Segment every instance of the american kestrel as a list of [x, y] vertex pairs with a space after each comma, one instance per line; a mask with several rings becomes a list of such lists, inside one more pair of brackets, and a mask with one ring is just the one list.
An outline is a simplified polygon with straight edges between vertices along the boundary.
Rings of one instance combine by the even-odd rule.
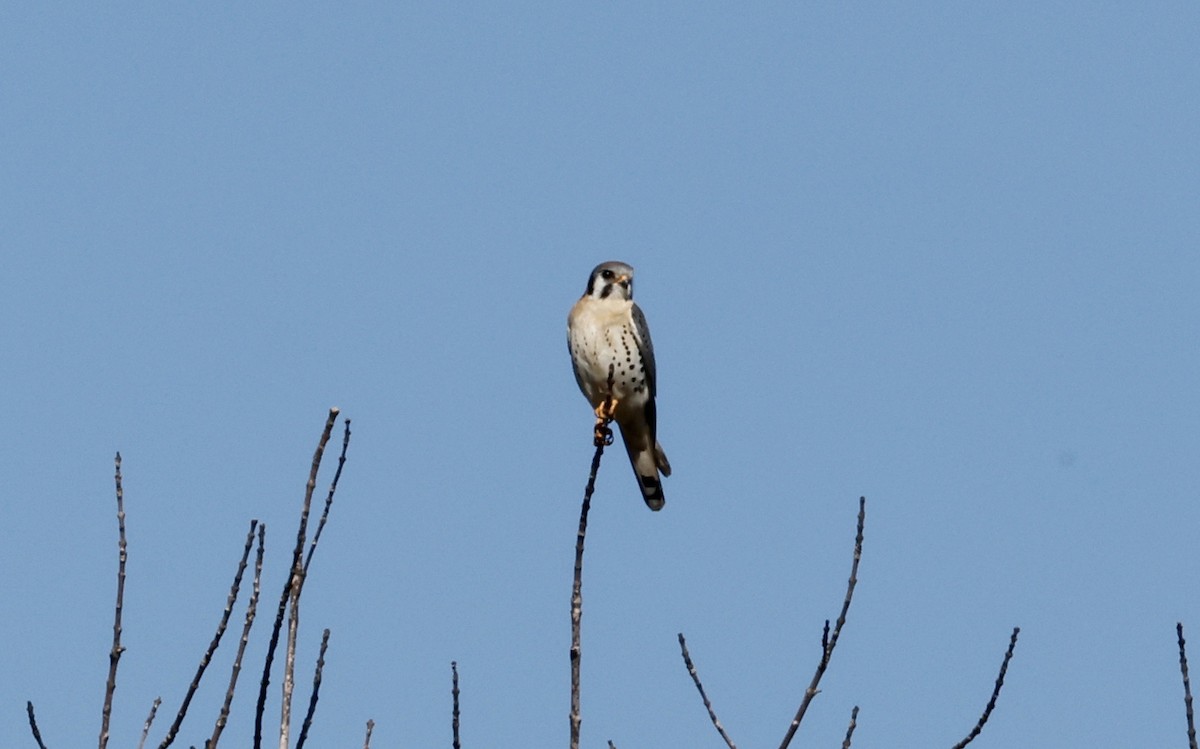
[[[670, 464], [656, 438], [656, 372], [653, 348], [648, 327], [642, 311], [633, 301], [633, 267], [621, 262], [604, 262], [592, 271], [584, 294], [571, 310], [568, 319], [568, 344], [577, 384], [596, 412], [598, 434], [609, 416], [617, 422], [644, 500], [651, 510], [660, 510], [665, 502], [659, 474], [670, 476]], [[612, 388], [609, 392], [610, 366], [612, 370]], [[606, 411], [611, 396], [612, 413]]]

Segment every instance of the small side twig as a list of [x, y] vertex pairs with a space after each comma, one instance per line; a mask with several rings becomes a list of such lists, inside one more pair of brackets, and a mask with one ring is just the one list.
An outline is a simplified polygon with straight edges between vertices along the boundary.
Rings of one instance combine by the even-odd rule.
[[38, 745], [39, 749], [48, 749], [43, 741], [36, 719], [32, 701], [28, 701], [26, 706], [29, 724], [33, 737]]
[[371, 737], [375, 724], [372, 719], [368, 719], [366, 723], [366, 732], [363, 749], [370, 749], [370, 745]]
[[113, 633], [113, 642], [109, 657], [110, 662], [102, 711], [102, 724], [99, 736], [99, 749], [106, 749], [109, 736], [109, 730], [112, 706], [116, 685], [116, 676], [119, 660], [125, 648], [121, 645], [123, 598], [126, 576], [127, 548], [121, 467], [121, 456], [119, 452], [115, 455], [115, 484], [119, 540], [119, 559]]
[[137, 749], [143, 749], [153, 722], [156, 716], [157, 710], [162, 702], [161, 697], [156, 697], [152, 704], [150, 711], [144, 724], [142, 732]]
[[[256, 560], [251, 595], [248, 602], [242, 633], [231, 671], [230, 679], [222, 706], [211, 737], [206, 744], [206, 749], [216, 749], [222, 733], [227, 723], [236, 686], [240, 673], [242, 661], [248, 642], [250, 631], [256, 616], [257, 605], [261, 591], [261, 575], [263, 567], [266, 525], [260, 522], [258, 526]], [[253, 533], [254, 522], [252, 522], [251, 528]]]
[[313, 681], [313, 688], [306, 713], [296, 745], [296, 749], [302, 749], [306, 741], [313, 719], [318, 700], [326, 652], [330, 635], [330, 629], [324, 629]]
[[844, 740], [842, 745], [842, 749], [850, 749], [851, 745], [852, 735], [856, 728], [856, 721], [859, 710], [859, 706], [855, 705], [852, 710], [850, 720]]
[[1004, 657], [990, 698], [981, 716], [972, 730], [962, 741], [954, 745], [953, 749], [963, 749], [980, 734], [996, 704], [1003, 685], [1007, 669], [1013, 655], [1019, 634], [1020, 628], [1014, 627], [1007, 650]]
[[715, 728], [730, 749], [736, 749], [736, 746], [717, 717], [698, 675], [690, 656], [683, 633], [678, 633], [678, 639], [685, 665], [702, 699], [704, 705]]
[[1182, 622], [1178, 622], [1176, 626], [1180, 660], [1180, 665], [1184, 689], [1184, 697], [1186, 713], [1187, 729], [1189, 744], [1189, 749], [1197, 749], [1197, 740], [1194, 722], [1193, 701], [1190, 685], [1183, 626]]
[[460, 715], [459, 698], [460, 694], [458, 673], [456, 661], [452, 661], [451, 665], [452, 669], [452, 745], [453, 749], [460, 749]]
[[244, 547], [222, 615], [215, 633], [199, 664], [196, 672], [172, 724], [158, 749], [167, 749], [173, 742], [184, 719], [205, 672], [224, 634], [239, 592], [243, 575], [248, 563], [249, 554], [254, 542], [257, 520], [251, 520]]
[[831, 632], [827, 620], [822, 640], [822, 655], [810, 684], [781, 744], [779, 749], [787, 749], [801, 722], [812, 700], [819, 692], [819, 684], [827, 668], [848, 614], [857, 580], [857, 573], [862, 554], [863, 539], [865, 520], [865, 496], [860, 498], [853, 560], [845, 598], [840, 613]]
[[[571, 609], [572, 640], [569, 655], [571, 668], [570, 728], [570, 749], [579, 749], [581, 724], [580, 691], [582, 588], [582, 567], [588, 516], [596, 479], [605, 446], [611, 442], [612, 436], [606, 422], [602, 419], [596, 425], [594, 444], [595, 450], [581, 507], [580, 517], [576, 540]], [[608, 378], [608, 393], [612, 392], [614, 380], [614, 367], [610, 364]], [[611, 395], [604, 411], [611, 413]]]

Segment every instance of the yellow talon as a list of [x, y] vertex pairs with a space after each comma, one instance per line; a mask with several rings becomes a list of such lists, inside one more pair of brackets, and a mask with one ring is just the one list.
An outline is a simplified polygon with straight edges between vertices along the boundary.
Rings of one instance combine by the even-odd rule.
[[598, 421], [608, 422], [614, 419], [619, 401], [614, 398], [610, 397], [598, 405], [594, 410]]

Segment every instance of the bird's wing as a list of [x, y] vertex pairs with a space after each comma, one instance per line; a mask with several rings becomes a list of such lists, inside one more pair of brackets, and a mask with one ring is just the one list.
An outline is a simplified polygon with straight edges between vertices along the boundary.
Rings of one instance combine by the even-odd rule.
[[636, 334], [639, 340], [647, 382], [648, 390], [652, 400], [656, 396], [656, 367], [653, 346], [645, 316], [638, 305], [634, 303], [631, 310]]

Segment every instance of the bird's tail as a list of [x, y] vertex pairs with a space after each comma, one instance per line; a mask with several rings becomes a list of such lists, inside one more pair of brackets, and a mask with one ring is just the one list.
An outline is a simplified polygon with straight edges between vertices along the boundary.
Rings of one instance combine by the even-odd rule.
[[623, 430], [622, 436], [645, 503], [651, 510], [658, 511], [665, 505], [665, 498], [662, 488], [659, 470], [665, 476], [670, 474], [670, 466], [660, 445], [656, 442], [653, 448], [632, 442]]

